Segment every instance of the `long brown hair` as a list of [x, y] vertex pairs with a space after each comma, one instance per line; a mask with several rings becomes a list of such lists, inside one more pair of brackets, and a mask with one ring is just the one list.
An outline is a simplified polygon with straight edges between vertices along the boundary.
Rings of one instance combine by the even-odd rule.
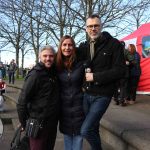
[[[131, 54], [134, 54], [136, 52], [136, 48], [134, 44], [130, 44], [129, 43], [128, 48]], [[130, 50], [129, 48], [130, 46]]]
[[[69, 70], [71, 70], [72, 65], [74, 60], [75, 60], [76, 56], [75, 52], [76, 48], [75, 47], [75, 43], [74, 39], [70, 36], [68, 35], [63, 36], [60, 40], [59, 47], [58, 45], [58, 50], [56, 58], [56, 65], [58, 70], [60, 71], [65, 67]], [[65, 59], [63, 56], [61, 48], [62, 44], [66, 39], [70, 39], [73, 45], [73, 51], [71, 56], [66, 60]]]

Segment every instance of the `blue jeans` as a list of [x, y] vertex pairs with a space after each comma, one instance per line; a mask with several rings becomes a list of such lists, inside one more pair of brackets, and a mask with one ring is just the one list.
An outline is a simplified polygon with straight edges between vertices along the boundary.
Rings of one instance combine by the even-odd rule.
[[84, 110], [86, 117], [82, 125], [81, 130], [81, 135], [88, 141], [90, 145], [92, 150], [102, 150], [100, 137], [99, 132], [99, 123], [103, 115], [107, 109], [111, 101], [111, 97], [97, 96], [92, 96], [85, 93], [84, 95], [83, 104]]
[[10, 83], [14, 84], [15, 78], [15, 72], [9, 71], [8, 73], [9, 81], [9, 85]]
[[74, 136], [66, 135], [65, 133], [64, 138], [64, 144], [65, 148], [63, 149], [68, 150], [82, 150], [83, 143], [83, 139], [82, 136], [78, 135]]

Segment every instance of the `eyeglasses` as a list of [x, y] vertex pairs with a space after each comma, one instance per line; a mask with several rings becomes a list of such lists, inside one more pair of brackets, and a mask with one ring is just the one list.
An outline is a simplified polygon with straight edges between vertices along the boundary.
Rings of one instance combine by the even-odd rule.
[[98, 24], [94, 24], [96, 25], [88, 25], [87, 28], [90, 29], [90, 30], [94, 28], [95, 29], [97, 29], [101, 26]]

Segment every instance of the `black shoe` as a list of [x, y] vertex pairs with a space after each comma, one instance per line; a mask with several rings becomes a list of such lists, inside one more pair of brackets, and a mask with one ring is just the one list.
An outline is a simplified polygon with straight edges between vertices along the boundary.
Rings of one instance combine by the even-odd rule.
[[119, 101], [115, 101], [115, 104], [118, 105], [119, 105]]
[[124, 101], [123, 103], [122, 101], [121, 106], [127, 106], [127, 105]]

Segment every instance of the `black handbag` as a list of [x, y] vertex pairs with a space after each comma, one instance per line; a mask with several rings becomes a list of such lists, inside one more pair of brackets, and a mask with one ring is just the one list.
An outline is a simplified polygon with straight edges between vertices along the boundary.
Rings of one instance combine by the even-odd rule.
[[37, 138], [40, 132], [40, 131], [43, 127], [42, 122], [44, 121], [40, 121], [37, 119], [36, 119], [31, 118], [27, 119], [26, 123], [25, 132], [26, 136], [34, 138]]
[[27, 136], [23, 135], [21, 130], [21, 126], [19, 126], [16, 131], [15, 130], [14, 136], [11, 142], [10, 149], [11, 150], [30, 150], [29, 138]]

